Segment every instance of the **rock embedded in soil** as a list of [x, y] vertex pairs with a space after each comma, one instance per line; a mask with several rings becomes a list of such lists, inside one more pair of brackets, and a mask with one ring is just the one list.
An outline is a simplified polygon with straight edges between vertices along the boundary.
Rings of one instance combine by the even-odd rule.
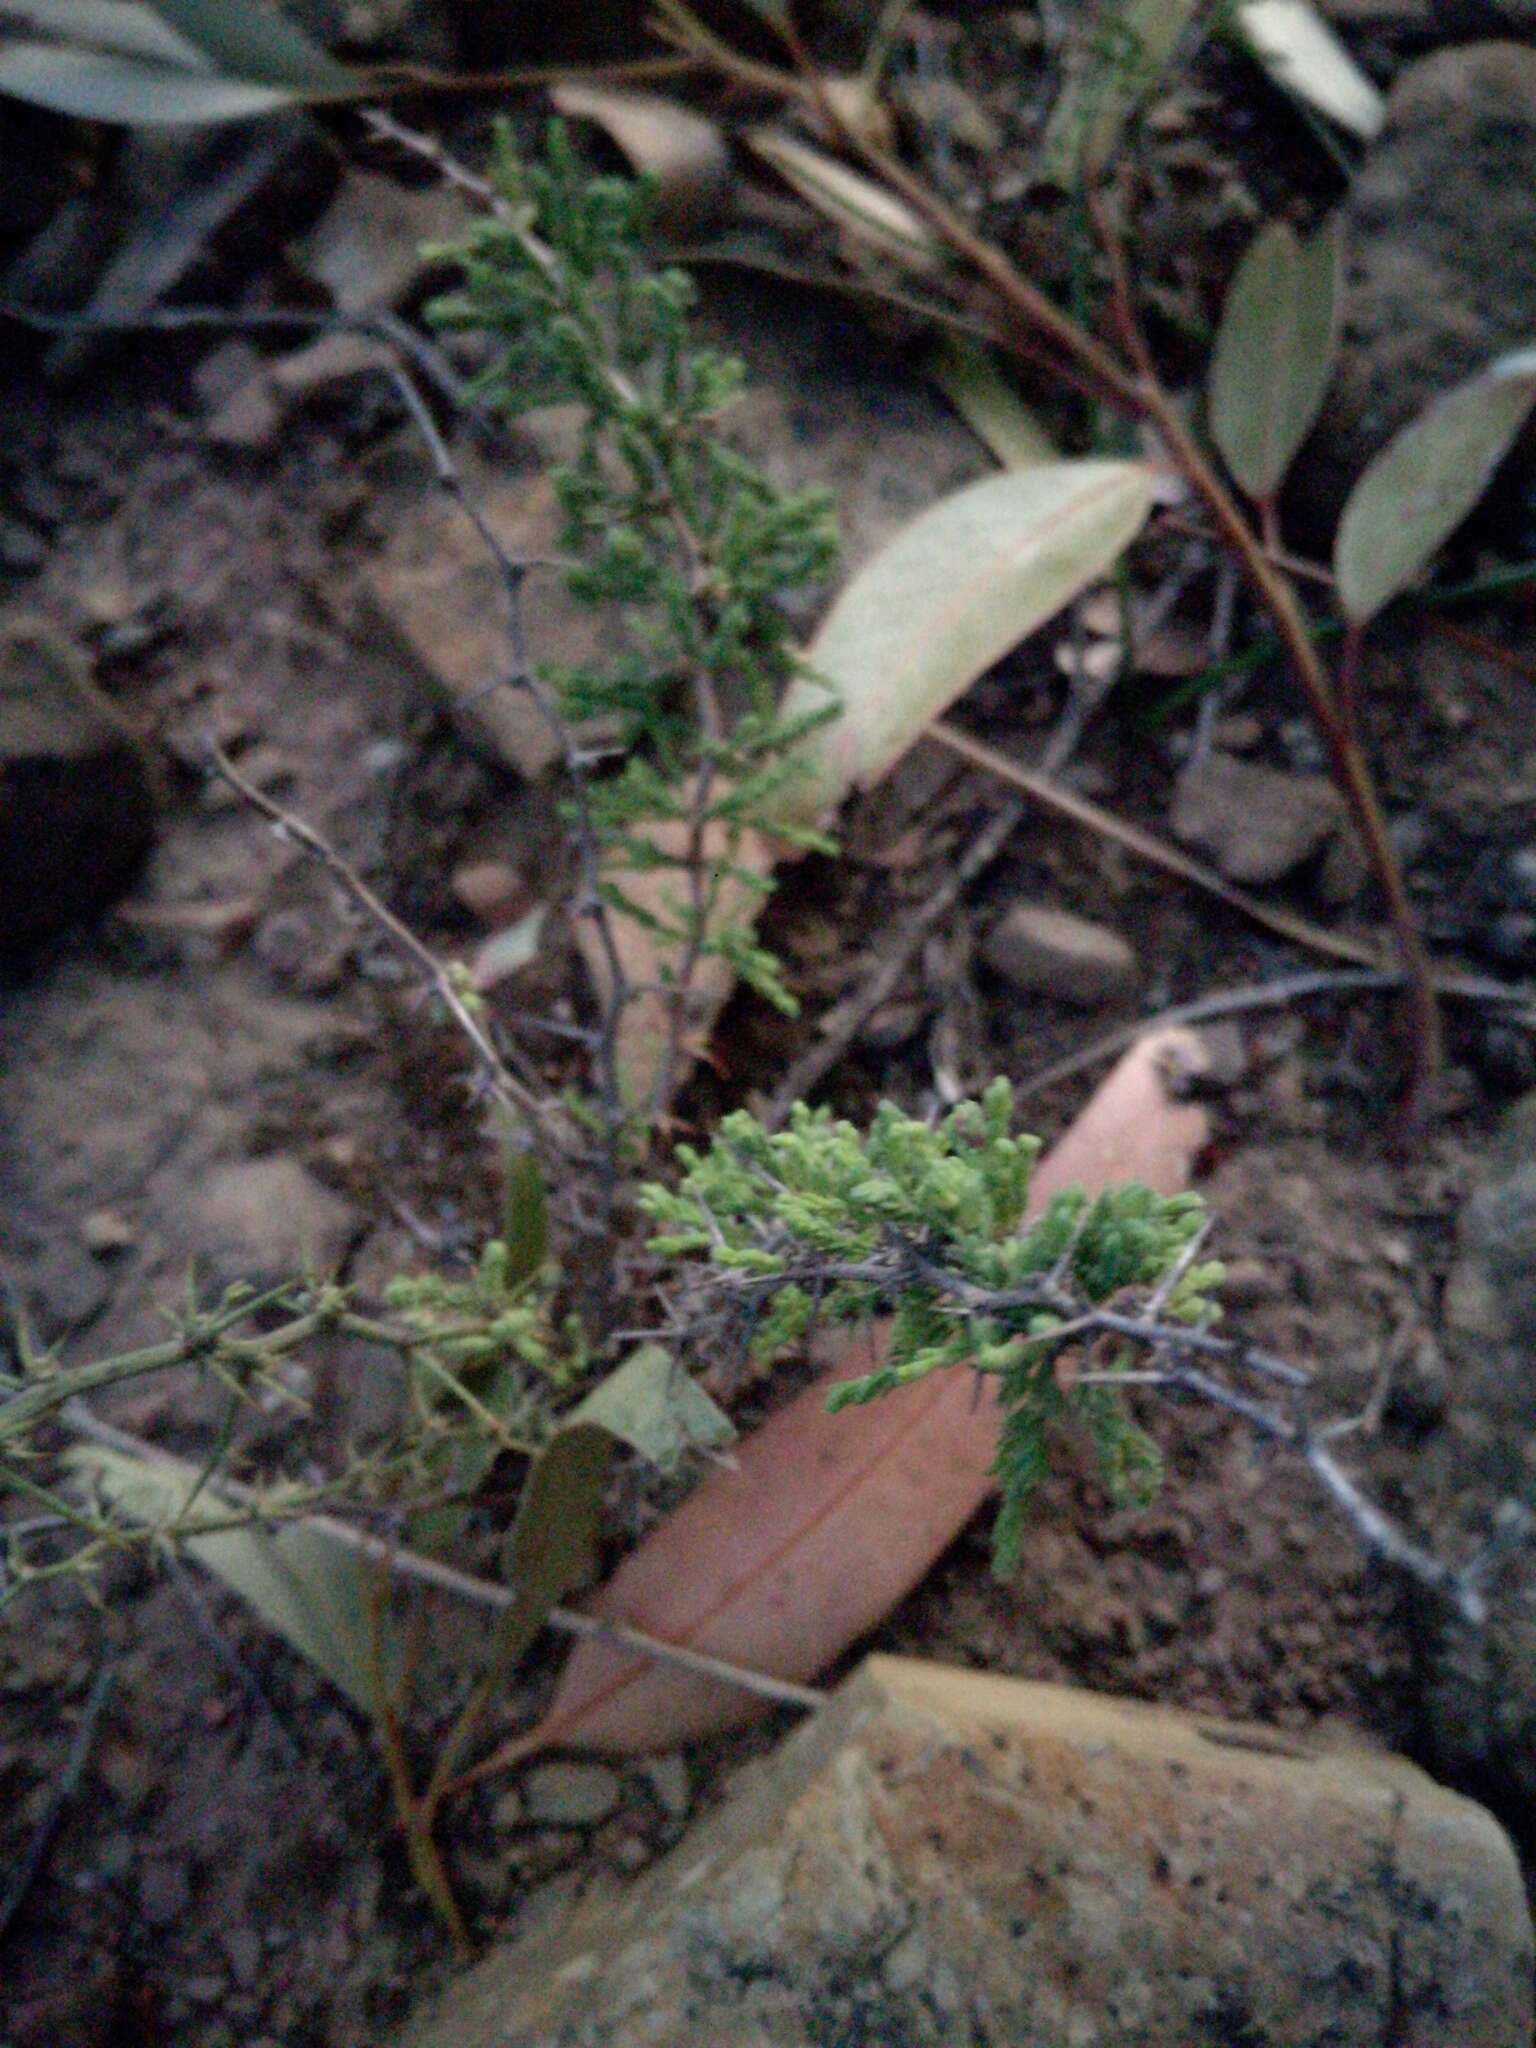
[[1338, 373], [1318, 428], [1305, 449], [1290, 496], [1307, 534], [1329, 532], [1354, 480], [1386, 440], [1433, 399], [1508, 349], [1529, 346], [1536, 329], [1536, 239], [1531, 232], [1531, 199], [1536, 187], [1536, 49], [1507, 40], [1442, 49], [1404, 69], [1389, 95], [1385, 129], [1366, 154], [1345, 206], [1349, 267]]
[[335, 199], [293, 253], [302, 268], [324, 288], [339, 311], [358, 312], [381, 308], [404, 309], [421, 297], [431, 282], [445, 273], [443, 262], [424, 258], [422, 248], [463, 234], [468, 218], [463, 198], [439, 178], [420, 188], [408, 186], [389, 176], [351, 169]]
[[608, 1818], [619, 1804], [623, 1788], [616, 1772], [603, 1765], [575, 1763], [549, 1763], [537, 1767], [527, 1775], [522, 1787], [524, 1809], [530, 1822], [548, 1826], [591, 1827]]
[[154, 823], [153, 784], [147, 752], [121, 714], [93, 684], [83, 652], [39, 622], [19, 621], [0, 633], [0, 954], [19, 951], [104, 908], [128, 883], [150, 847]]
[[1139, 970], [1133, 949], [1118, 933], [1074, 914], [1042, 905], [1021, 903], [1010, 908], [988, 936], [981, 949], [984, 961], [1021, 993], [1051, 996], [1080, 1008], [1091, 1009], [1119, 1001], [1135, 990]]
[[242, 1280], [264, 1287], [301, 1278], [307, 1270], [335, 1273], [361, 1229], [360, 1217], [350, 1204], [320, 1184], [297, 1160], [285, 1155], [276, 1155], [222, 1162], [211, 1169], [204, 1181], [193, 1224], [200, 1269], [222, 1285]]
[[1214, 750], [1190, 761], [1177, 778], [1170, 824], [1178, 839], [1208, 855], [1228, 880], [1245, 885], [1272, 883], [1286, 878], [1334, 839], [1344, 819], [1340, 796], [1326, 776], [1289, 774]]
[[1064, 1688], [875, 1656], [775, 1755], [743, 1772], [733, 1796], [633, 1887], [593, 1892], [571, 1916], [491, 1955], [408, 2033], [409, 2048], [646, 2048], [822, 2048], [830, 2042], [1173, 2048], [1208, 2039], [1283, 2048], [1309, 2041], [1395, 2041], [1402, 2048], [1525, 2048], [1531, 2028], [1531, 1929], [1514, 1852], [1491, 1816], [1398, 1758], [1362, 1751], [1314, 1752], [1295, 1738]]
[[[432, 695], [448, 707], [463, 738], [533, 780], [554, 764], [560, 750], [557, 737], [527, 691], [509, 685], [515, 650], [502, 574], [463, 511], [438, 497], [411, 506], [364, 580], [374, 625]], [[617, 629], [611, 621], [574, 605], [551, 574], [530, 577], [525, 601], [529, 636], [536, 661], [581, 668], [606, 663], [618, 648]], [[477, 507], [499, 542], [513, 558], [558, 553], [559, 514], [548, 478], [529, 475], [488, 484], [475, 492]]]

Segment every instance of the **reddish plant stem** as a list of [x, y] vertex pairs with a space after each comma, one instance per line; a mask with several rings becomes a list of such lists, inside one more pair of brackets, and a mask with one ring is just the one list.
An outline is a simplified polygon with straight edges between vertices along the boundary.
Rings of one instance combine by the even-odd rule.
[[[1092, 209], [1106, 244], [1116, 305], [1130, 321], [1137, 367], [1130, 370], [1024, 277], [1005, 253], [976, 232], [960, 213], [888, 151], [864, 136], [826, 90], [809, 54], [791, 25], [784, 38], [800, 74], [778, 73], [778, 90], [811, 109], [835, 137], [914, 212], [990, 290], [1029, 335], [1043, 337], [1120, 409], [1153, 429], [1235, 554], [1256, 597], [1271, 617], [1329, 754], [1333, 774], [1381, 892], [1405, 976], [1411, 1051], [1404, 1110], [1410, 1126], [1421, 1122], [1442, 1057], [1441, 1027], [1431, 965], [1384, 820], [1367, 762], [1311, 640], [1290, 582], [1268, 557], [1265, 541], [1249, 522], [1157, 375], [1135, 323], [1123, 254], [1097, 200]], [[685, 11], [672, 0], [667, 11], [675, 22]], [[1002, 345], [1017, 347], [1003, 331]], [[709, 52], [720, 61], [718, 41]]]

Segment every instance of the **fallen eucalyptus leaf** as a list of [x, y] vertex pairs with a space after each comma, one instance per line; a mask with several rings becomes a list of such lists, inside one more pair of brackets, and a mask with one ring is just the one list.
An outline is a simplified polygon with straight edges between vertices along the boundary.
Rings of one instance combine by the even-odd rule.
[[1379, 91], [1355, 63], [1327, 23], [1306, 0], [1249, 0], [1237, 9], [1235, 19], [1239, 35], [1276, 83], [1364, 141], [1375, 138], [1385, 122], [1385, 103]]
[[1341, 295], [1342, 239], [1336, 223], [1303, 242], [1287, 222], [1275, 222], [1261, 230], [1244, 254], [1226, 298], [1211, 365], [1208, 403], [1211, 430], [1228, 468], [1247, 495], [1261, 503], [1272, 499], [1319, 412], [1333, 366]]
[[182, 1549], [236, 1593], [366, 1714], [375, 1710], [369, 1603], [363, 1585], [366, 1567], [357, 1552], [323, 1530], [299, 1519], [270, 1529], [256, 1526], [198, 1531], [201, 1524], [226, 1521], [242, 1512], [221, 1499], [210, 1484], [186, 1507], [204, 1475], [201, 1466], [167, 1456], [141, 1458], [93, 1445], [80, 1445], [66, 1453], [71, 1469], [116, 1511], [148, 1527], [166, 1529]]
[[719, 127], [707, 118], [661, 95], [624, 91], [565, 80], [552, 88], [551, 99], [562, 116], [593, 122], [609, 136], [635, 172], [654, 179], [653, 220], [660, 233], [676, 236], [706, 230], [721, 218], [728, 200], [732, 174], [730, 156]]
[[[832, 1368], [741, 1443], [733, 1470], [715, 1472], [631, 1554], [586, 1607], [589, 1613], [778, 1677], [811, 1680], [878, 1622], [920, 1581], [989, 1495], [999, 1422], [994, 1398], [962, 1373], [950, 1372], [832, 1418], [825, 1410], [831, 1384], [877, 1365], [885, 1335], [879, 1330], [827, 1333]], [[1170, 1194], [1184, 1187], [1209, 1126], [1204, 1109], [1171, 1094], [1169, 1082], [1204, 1070], [1205, 1049], [1188, 1031], [1152, 1033], [1123, 1058], [1061, 1141], [1036, 1169], [1032, 1198], [1036, 1211], [1059, 1189], [1077, 1183], [1092, 1193], [1131, 1178]], [[546, 1719], [515, 1746], [519, 1756], [555, 1742], [620, 1753], [658, 1749], [746, 1722], [765, 1711], [763, 1700], [590, 1638], [571, 1653]]]
[[784, 707], [788, 718], [815, 708], [829, 683], [842, 705], [839, 718], [818, 728], [803, 745], [807, 772], [788, 785], [778, 805], [788, 823], [811, 825], [853, 790], [877, 783], [946, 708], [999, 658], [1105, 573], [1140, 529], [1152, 504], [1153, 473], [1142, 463], [1109, 460], [1057, 461], [990, 477], [955, 492], [920, 514], [858, 572], [838, 597], [806, 652], [809, 675], [793, 684]]
[[1502, 356], [1483, 372], [1444, 395], [1398, 433], [1372, 460], [1351, 491], [1335, 538], [1334, 565], [1340, 603], [1351, 623], [1363, 626], [1408, 585], [1475, 506], [1536, 402], [1536, 347]]

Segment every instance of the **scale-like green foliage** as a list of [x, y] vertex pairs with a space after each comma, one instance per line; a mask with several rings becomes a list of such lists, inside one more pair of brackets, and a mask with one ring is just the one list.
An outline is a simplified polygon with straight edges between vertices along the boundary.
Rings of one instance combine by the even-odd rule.
[[942, 1368], [960, 1366], [997, 1376], [1004, 1417], [996, 1468], [1003, 1498], [993, 1541], [1000, 1572], [1015, 1562], [1023, 1512], [1046, 1467], [1046, 1431], [1053, 1420], [1071, 1414], [1089, 1431], [1109, 1489], [1119, 1498], [1145, 1499], [1158, 1481], [1156, 1449], [1126, 1412], [1122, 1393], [1100, 1376], [1124, 1370], [1131, 1347], [1116, 1345], [1086, 1385], [1060, 1367], [1085, 1313], [1127, 1290], [1167, 1290], [1158, 1313], [1173, 1324], [1208, 1316], [1219, 1265], [1178, 1265], [1202, 1225], [1202, 1203], [1193, 1195], [1163, 1197], [1133, 1183], [1089, 1199], [1077, 1189], [1060, 1193], [1025, 1227], [1038, 1139], [1011, 1135], [1012, 1089], [1002, 1079], [931, 1127], [883, 1103], [866, 1135], [825, 1111], [798, 1107], [787, 1130], [771, 1135], [747, 1112], [728, 1116], [707, 1153], [681, 1148], [684, 1177], [677, 1191], [650, 1185], [640, 1200], [662, 1228], [652, 1247], [663, 1256], [708, 1255], [723, 1291], [751, 1310], [753, 1352], [771, 1357], [798, 1342], [815, 1316], [845, 1322], [890, 1313], [890, 1346], [880, 1369], [839, 1385], [828, 1404], [834, 1410], [878, 1397]]
[[[739, 362], [689, 341], [692, 282], [678, 269], [651, 271], [641, 253], [648, 185], [583, 174], [558, 123], [543, 162], [524, 162], [502, 130], [494, 170], [502, 205], [449, 251], [464, 271], [462, 288], [434, 308], [441, 324], [485, 332], [496, 346], [476, 393], [509, 415], [550, 403], [576, 403], [584, 414], [577, 456], [551, 473], [562, 514], [569, 592], [585, 606], [622, 608], [631, 651], [603, 665], [541, 670], [568, 722], [602, 721], [624, 765], [589, 787], [590, 814], [606, 853], [603, 890], [610, 904], [674, 941], [681, 955], [723, 953], [740, 974], [785, 1007], [793, 1007], [772, 958], [743, 926], [722, 929], [714, 912], [743, 831], [774, 816], [771, 799], [791, 775], [794, 744], [836, 710], [829, 693], [811, 712], [781, 718], [778, 705], [799, 663], [781, 604], [787, 592], [826, 577], [835, 559], [835, 528], [826, 490], [783, 491], [721, 439], [721, 418], [743, 387]], [[680, 822], [722, 838], [727, 852], [701, 878], [698, 860], [657, 843], [656, 825]], [[676, 868], [680, 887], [662, 919], [626, 894], [623, 872]]]

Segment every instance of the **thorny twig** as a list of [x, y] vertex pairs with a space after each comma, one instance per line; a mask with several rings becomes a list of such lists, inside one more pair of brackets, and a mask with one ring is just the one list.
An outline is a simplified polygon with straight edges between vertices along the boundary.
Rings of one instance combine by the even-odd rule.
[[[1490, 1565], [1486, 1550], [1463, 1566], [1452, 1566], [1415, 1541], [1344, 1472], [1328, 1445], [1334, 1429], [1313, 1423], [1302, 1404], [1314, 1381], [1307, 1371], [1241, 1339], [1221, 1337], [1207, 1327], [1168, 1321], [1162, 1312], [1169, 1282], [1136, 1309], [1085, 1302], [1056, 1272], [1012, 1290], [983, 1287], [893, 1231], [885, 1247], [863, 1259], [841, 1260], [764, 1241], [765, 1247], [783, 1254], [782, 1269], [770, 1276], [712, 1267], [696, 1281], [695, 1300], [722, 1302], [729, 1316], [750, 1318], [771, 1294], [791, 1284], [818, 1299], [840, 1284], [867, 1290], [888, 1307], [918, 1291], [955, 1303], [955, 1313], [1009, 1325], [1009, 1318], [1046, 1309], [1063, 1317], [1059, 1326], [1038, 1338], [1051, 1347], [1113, 1337], [1138, 1348], [1148, 1363], [1138, 1371], [1092, 1370], [1082, 1375], [1083, 1384], [1154, 1387], [1186, 1393], [1241, 1418], [1257, 1438], [1295, 1453], [1344, 1516], [1363, 1552], [1447, 1600], [1465, 1622], [1477, 1626], [1487, 1619], [1481, 1587]], [[1248, 1391], [1232, 1377], [1247, 1377], [1278, 1392]], [[1498, 1539], [1502, 1553], [1513, 1541], [1506, 1530]]]
[[[285, 1515], [257, 1490], [221, 1475], [216, 1490], [232, 1504], [245, 1510], [245, 1527], [283, 1520], [298, 1522], [385, 1569], [390, 1575], [423, 1584], [492, 1611], [503, 1612], [518, 1604], [516, 1589], [477, 1577], [407, 1549], [331, 1515], [302, 1511]], [[628, 1626], [557, 1605], [547, 1616], [548, 1625], [558, 1633], [607, 1641], [640, 1657], [667, 1664], [782, 1704], [811, 1708], [824, 1703], [824, 1692], [742, 1667], [681, 1645], [660, 1640]], [[83, 1402], [71, 1401], [62, 1418], [74, 1434], [153, 1464], [165, 1456], [152, 1444], [101, 1420]]]
[[[1285, 1007], [1318, 997], [1390, 992], [1403, 986], [1400, 970], [1362, 968], [1307, 972], [1206, 995], [1122, 1026], [1033, 1074], [1015, 1086], [1015, 1103], [1106, 1063], [1144, 1035], [1155, 1030], [1213, 1022], [1228, 1017]], [[1438, 982], [1442, 994], [1453, 999], [1512, 1010], [1529, 1025], [1536, 1026], [1536, 1011], [1528, 992], [1472, 976], [1444, 976]]]

